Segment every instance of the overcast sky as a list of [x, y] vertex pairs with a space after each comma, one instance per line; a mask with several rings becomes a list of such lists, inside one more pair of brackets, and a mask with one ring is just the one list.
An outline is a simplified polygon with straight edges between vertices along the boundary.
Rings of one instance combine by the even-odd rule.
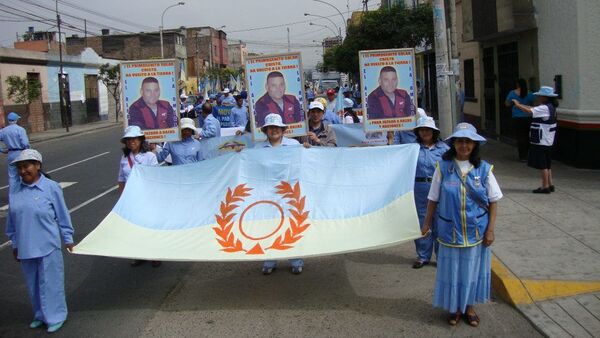
[[[224, 25], [229, 41], [240, 39], [248, 44], [249, 52], [278, 53], [287, 51], [287, 27], [290, 27], [291, 51], [301, 51], [305, 68], [311, 68], [322, 59], [322, 49], [319, 41], [326, 37], [333, 36], [334, 24], [340, 27], [344, 36], [344, 21], [335, 9], [325, 4], [309, 0], [187, 0], [183, 6], [174, 7], [168, 10], [164, 17], [164, 28], [204, 26], [220, 27]], [[84, 35], [76, 28], [83, 29], [83, 19], [87, 19], [89, 32], [99, 35], [101, 28], [131, 32], [158, 30], [162, 11], [167, 7], [178, 2], [174, 0], [58, 0], [59, 10], [64, 24], [76, 27], [65, 30], [68, 37], [73, 34]], [[0, 46], [11, 47], [16, 38], [16, 32], [20, 35], [26, 31], [28, 26], [34, 26], [36, 30], [56, 30], [54, 13], [42, 7], [54, 8], [56, 0], [0, 0]], [[351, 11], [362, 10], [362, 0], [325, 0], [338, 8], [346, 19]], [[329, 17], [333, 23], [325, 19], [313, 17], [305, 17], [304, 12]], [[380, 0], [369, 0], [369, 9], [379, 8]], [[328, 27], [311, 26], [308, 21]], [[267, 26], [280, 26], [264, 29], [259, 29]]]

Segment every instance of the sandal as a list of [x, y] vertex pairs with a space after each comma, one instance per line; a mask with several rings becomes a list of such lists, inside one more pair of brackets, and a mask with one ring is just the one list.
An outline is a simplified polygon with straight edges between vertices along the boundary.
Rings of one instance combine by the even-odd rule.
[[474, 314], [466, 314], [466, 320], [469, 325], [473, 327], [478, 327], [480, 322], [480, 319], [476, 313], [472, 313]]
[[448, 320], [448, 324], [452, 326], [456, 326], [459, 322], [461, 317], [461, 314], [459, 313], [451, 313], [448, 317], [447, 322]]

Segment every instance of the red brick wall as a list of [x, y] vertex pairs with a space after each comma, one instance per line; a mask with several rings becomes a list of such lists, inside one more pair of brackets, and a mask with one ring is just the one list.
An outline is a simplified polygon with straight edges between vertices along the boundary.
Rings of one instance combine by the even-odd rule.
[[31, 128], [31, 132], [36, 133], [34, 132], [39, 132], [44, 131], [44, 112], [42, 102], [40, 98], [30, 104], [29, 108], [29, 112], [28, 121]]

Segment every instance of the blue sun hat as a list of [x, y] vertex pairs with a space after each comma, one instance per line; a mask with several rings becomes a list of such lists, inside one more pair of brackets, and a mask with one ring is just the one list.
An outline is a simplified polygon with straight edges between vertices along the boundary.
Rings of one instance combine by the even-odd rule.
[[549, 86], [542, 86], [539, 91], [534, 93], [534, 95], [539, 96], [552, 97], [556, 97], [559, 95], [555, 93], [553, 88]]
[[455, 128], [453, 134], [445, 140], [448, 144], [452, 143], [454, 138], [467, 138], [480, 143], [478, 144], [482, 145], [486, 143], [486, 139], [482, 136], [478, 134], [476, 128], [472, 125], [468, 123], [464, 122], [458, 124]]

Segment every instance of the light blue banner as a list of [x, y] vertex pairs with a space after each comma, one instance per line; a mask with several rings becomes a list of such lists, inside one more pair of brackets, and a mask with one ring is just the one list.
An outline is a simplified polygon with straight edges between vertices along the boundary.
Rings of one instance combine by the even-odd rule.
[[[251, 195], [243, 203], [250, 204], [255, 201], [268, 200], [285, 205], [286, 199], [276, 193], [276, 187], [283, 181], [293, 183], [298, 182], [305, 197], [306, 209], [311, 211], [310, 217], [314, 220], [335, 220], [356, 217], [380, 210], [413, 190], [415, 170], [419, 147], [413, 144], [381, 147], [347, 148], [329, 148], [315, 147], [307, 149], [301, 146], [249, 149], [220, 156], [193, 164], [164, 167], [136, 165], [133, 169], [123, 194], [112, 211], [125, 220], [143, 227], [156, 230], [195, 228], [213, 223], [228, 189], [243, 184], [253, 189]], [[274, 216], [257, 212], [245, 216], [248, 221], [266, 219]], [[140, 206], [155, 206], [141, 209]]]

